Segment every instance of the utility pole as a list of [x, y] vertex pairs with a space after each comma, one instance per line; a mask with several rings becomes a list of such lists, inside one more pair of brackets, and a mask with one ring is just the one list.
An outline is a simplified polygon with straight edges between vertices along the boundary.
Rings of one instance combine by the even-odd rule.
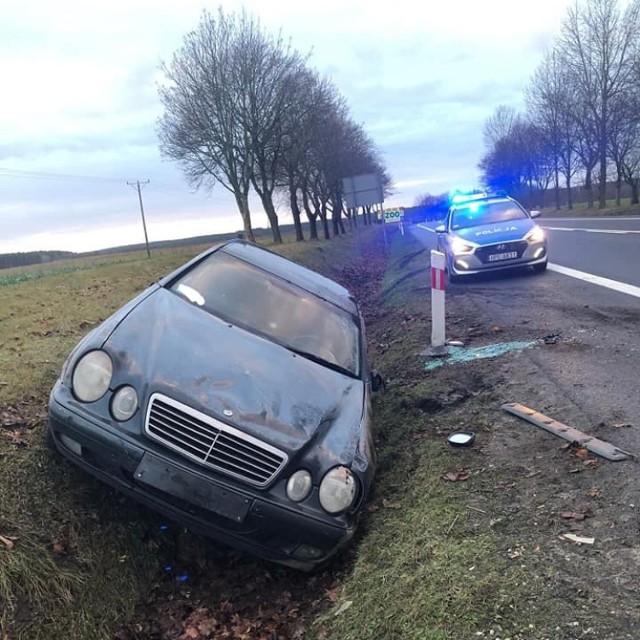
[[142, 220], [144, 233], [145, 237], [146, 249], [148, 258], [151, 258], [145, 218], [141, 190], [142, 187], [147, 185], [151, 181], [147, 180], [141, 183], [139, 180], [135, 182], [127, 182], [128, 185], [132, 187], [137, 189]]

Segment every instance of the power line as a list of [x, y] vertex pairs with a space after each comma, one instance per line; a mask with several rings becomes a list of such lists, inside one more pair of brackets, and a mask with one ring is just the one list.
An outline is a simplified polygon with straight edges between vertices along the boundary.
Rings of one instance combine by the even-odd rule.
[[96, 176], [89, 176], [70, 174], [61, 174], [57, 173], [28, 170], [15, 169], [4, 167], [0, 167], [0, 176], [17, 178], [40, 179], [67, 180], [75, 180], [110, 183], [124, 183], [124, 179], [111, 178]]

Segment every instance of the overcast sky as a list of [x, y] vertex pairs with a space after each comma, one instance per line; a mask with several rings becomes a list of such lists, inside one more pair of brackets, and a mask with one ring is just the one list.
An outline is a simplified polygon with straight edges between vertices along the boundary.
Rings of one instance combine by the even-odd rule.
[[[234, 203], [222, 186], [208, 194], [191, 192], [176, 165], [160, 158], [154, 124], [162, 112], [156, 89], [161, 61], [168, 61], [188, 31], [196, 27], [203, 9], [215, 10], [218, 4], [191, 0], [0, 0], [0, 68], [2, 72], [2, 99], [0, 103], [0, 253], [46, 249], [81, 251], [144, 241], [137, 192], [126, 182], [149, 181], [142, 191], [150, 241], [241, 229], [242, 223]], [[351, 106], [353, 118], [364, 126], [382, 152], [394, 182], [395, 193], [385, 206], [412, 205], [418, 195], [477, 185], [483, 123], [500, 103], [522, 108], [524, 86], [560, 27], [571, 0], [436, 0], [420, 3], [415, 0], [326, 0], [307, 2], [296, 0], [222, 1], [225, 10], [248, 8], [272, 32], [280, 30], [300, 52], [312, 52], [310, 63], [319, 71], [330, 76]], [[259, 205], [254, 202], [254, 226], [267, 226]], [[282, 222], [291, 222], [287, 209], [280, 207]]]

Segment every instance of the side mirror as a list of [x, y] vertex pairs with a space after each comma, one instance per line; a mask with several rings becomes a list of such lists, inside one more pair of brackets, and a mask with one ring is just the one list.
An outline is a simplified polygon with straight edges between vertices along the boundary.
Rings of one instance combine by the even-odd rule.
[[438, 234], [442, 234], [446, 233], [446, 225], [444, 224], [439, 224], [439, 225], [435, 227], [435, 232]]
[[541, 216], [541, 212], [538, 210], [533, 210], [531, 211], [530, 212], [531, 218], [536, 218]]
[[370, 379], [372, 391], [376, 392], [382, 389], [385, 390], [386, 386], [383, 376], [375, 370], [370, 371]]

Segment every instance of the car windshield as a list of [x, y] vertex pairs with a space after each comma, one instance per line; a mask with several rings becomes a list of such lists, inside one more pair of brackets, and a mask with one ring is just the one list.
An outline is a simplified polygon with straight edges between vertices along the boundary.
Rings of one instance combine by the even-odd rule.
[[271, 339], [290, 349], [339, 368], [354, 375], [359, 375], [359, 330], [355, 319], [348, 313], [314, 295], [233, 256], [218, 250], [171, 284], [171, 289], [196, 305], [225, 320]]
[[450, 226], [452, 230], [458, 230], [483, 225], [499, 223], [528, 218], [527, 213], [516, 203], [512, 201], [504, 201], [500, 202], [473, 202], [461, 207], [452, 210]]

